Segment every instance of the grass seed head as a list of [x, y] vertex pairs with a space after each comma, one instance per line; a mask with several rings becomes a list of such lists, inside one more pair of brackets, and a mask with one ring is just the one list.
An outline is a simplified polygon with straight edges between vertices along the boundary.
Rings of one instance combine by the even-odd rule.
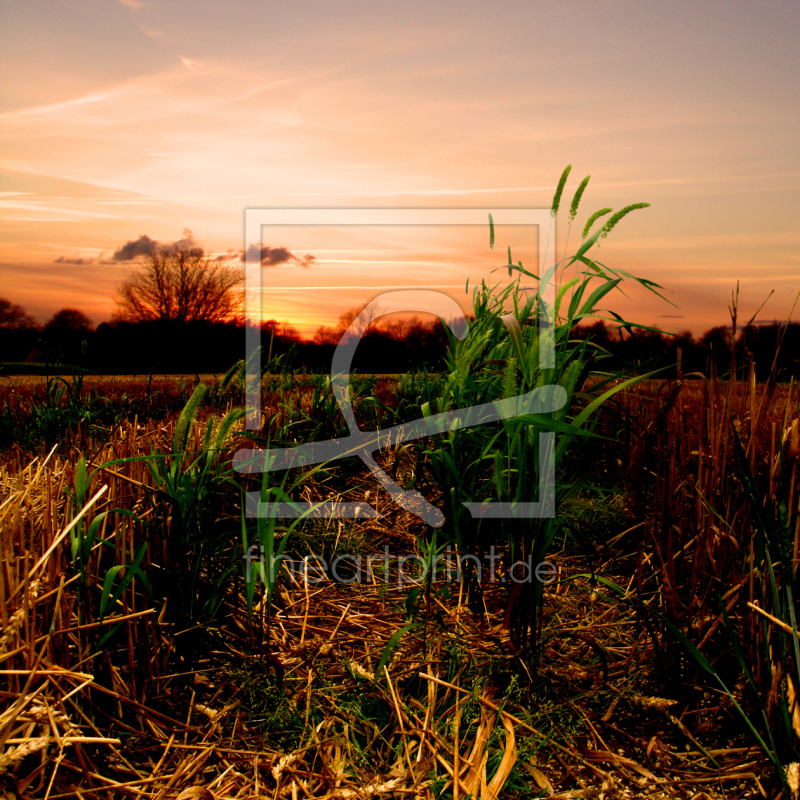
[[48, 746], [52, 740], [51, 735], [45, 735], [40, 737], [29, 740], [0, 754], [0, 774], [5, 773], [8, 769], [21, 761], [28, 756]]
[[553, 200], [551, 211], [551, 216], [555, 217], [558, 212], [563, 191], [567, 178], [571, 170], [571, 165], [568, 165], [563, 172], [560, 178]]
[[607, 214], [614, 210], [610, 207], [606, 207], [594, 213], [590, 216], [585, 225], [582, 234], [582, 239], [586, 239], [593, 224], [598, 218]]
[[586, 176], [581, 183], [576, 191], [571, 204], [569, 219], [570, 223], [575, 219], [583, 194], [590, 179], [590, 176]]
[[610, 218], [605, 225], [601, 234], [601, 238], [605, 238], [611, 231], [626, 215], [635, 210], [649, 207], [650, 203], [635, 203], [625, 207]]

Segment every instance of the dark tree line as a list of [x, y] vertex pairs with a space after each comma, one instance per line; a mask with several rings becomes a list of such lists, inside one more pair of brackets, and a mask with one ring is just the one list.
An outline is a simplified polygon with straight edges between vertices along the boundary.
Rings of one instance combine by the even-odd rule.
[[[136, 321], [117, 318], [93, 328], [87, 316], [77, 309], [62, 309], [41, 327], [21, 308], [0, 297], [0, 362], [18, 362], [12, 370], [25, 370], [19, 362], [73, 365], [103, 374], [123, 374], [223, 372], [246, 355], [245, 326], [239, 321], [159, 319]], [[668, 366], [663, 376], [674, 376], [679, 369], [683, 375], [694, 373], [727, 375], [734, 364], [740, 377], [747, 377], [751, 362], [760, 381], [772, 376], [781, 381], [800, 377], [800, 325], [752, 325], [739, 332], [732, 346], [730, 327], [712, 328], [697, 339], [687, 332], [674, 335], [608, 326], [600, 321], [573, 329], [571, 338], [590, 338], [597, 368], [611, 371], [620, 368], [641, 373]], [[447, 335], [440, 321], [400, 320], [373, 321], [363, 329], [352, 367], [360, 373], [399, 373], [418, 368], [442, 369]], [[338, 327], [319, 328], [312, 340], [303, 340], [291, 325], [271, 320], [262, 325], [263, 364], [272, 356], [276, 369], [329, 372], [335, 346], [360, 309], [354, 309], [341, 316]]]
[[93, 334], [93, 327], [89, 318], [79, 309], [65, 308], [53, 315], [47, 323], [41, 326], [19, 306], [12, 304], [4, 298], [0, 298], [0, 362], [20, 362], [49, 361], [54, 362], [67, 356], [73, 360], [79, 356], [86, 348], [84, 344]]
[[731, 328], [724, 326], [714, 327], [697, 338], [687, 331], [672, 335], [657, 332], [608, 326], [600, 320], [591, 325], [581, 326], [572, 331], [573, 338], [589, 338], [596, 349], [598, 357], [602, 356], [609, 367], [622, 368], [641, 373], [665, 367], [670, 368], [662, 375], [672, 377], [680, 371], [684, 376], [695, 372], [709, 375], [712, 371], [724, 378], [735, 368], [738, 377], [747, 377], [752, 363], [758, 380], [765, 381], [771, 377], [781, 382], [800, 377], [800, 324], [778, 325], [750, 325], [739, 332], [732, 343]]
[[[64, 309], [43, 326], [36, 326], [31, 318], [24, 325], [11, 327], [0, 324], [0, 362], [5, 362], [7, 371], [25, 371], [27, 363], [31, 371], [41, 371], [33, 365], [45, 364], [67, 370], [72, 366], [104, 374], [194, 373], [219, 373], [246, 356], [246, 327], [239, 321], [172, 320], [168, 319], [139, 321], [116, 319], [93, 328], [86, 316], [73, 309]], [[414, 320], [406, 324], [395, 323], [384, 328], [372, 327], [364, 332], [352, 367], [359, 372], [401, 372], [426, 366], [432, 369], [441, 368], [446, 338], [441, 324]], [[271, 357], [274, 369], [328, 372], [340, 332], [324, 341], [304, 341], [291, 325], [270, 320], [261, 327], [262, 361], [265, 365]]]

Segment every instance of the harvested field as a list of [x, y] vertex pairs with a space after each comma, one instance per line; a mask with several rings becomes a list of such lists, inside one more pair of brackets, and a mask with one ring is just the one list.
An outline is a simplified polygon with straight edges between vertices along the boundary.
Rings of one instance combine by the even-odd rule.
[[[427, 585], [415, 569], [425, 555], [425, 525], [392, 504], [367, 471], [346, 462], [302, 483], [301, 498], [370, 502], [382, 516], [373, 520], [306, 520], [291, 531], [285, 551], [307, 570], [255, 588], [248, 605], [239, 499], [228, 487], [209, 489], [199, 518], [183, 517], [161, 476], [175, 464], [200, 487], [204, 475], [186, 461], [164, 456], [163, 474], [142, 458], [151, 452], [171, 453], [177, 419], [121, 422], [109, 436], [94, 431], [30, 460], [18, 449], [7, 452], [2, 471], [2, 640], [4, 773], [7, 790], [31, 797], [122, 796], [175, 797], [195, 785], [218, 797], [247, 797], [488, 796], [495, 791], [506, 797], [732, 797], [765, 796], [771, 780], [768, 761], [737, 713], [732, 700], [699, 684], [703, 673], [641, 604], [666, 610], [682, 601], [677, 561], [667, 562], [656, 498], [689, 492], [679, 475], [699, 469], [690, 432], [700, 432], [699, 416], [714, 413], [698, 382], [679, 387], [656, 383], [623, 395], [614, 412], [651, 437], [651, 456], [681, 431], [687, 442], [644, 493], [635, 471], [653, 468], [639, 447], [641, 435], [596, 452], [597, 466], [608, 473], [604, 497], [585, 495], [565, 509], [564, 537], [547, 556], [558, 569], [558, 581], [545, 589], [540, 655], [534, 664], [516, 652], [507, 627], [508, 585], [486, 582], [480, 595], [445, 573]], [[742, 414], [764, 402], [756, 431], [776, 431], [797, 395], [744, 386]], [[309, 389], [298, 388], [272, 422], [277, 429], [313, 419]], [[703, 551], [725, 543], [697, 538], [701, 525], [668, 544], [692, 564]], [[199, 563], [197, 578], [180, 586], [196, 595], [196, 607], [175, 609], [169, 582]], [[762, 616], [745, 609], [758, 587], [733, 597], [727, 613], [758, 632]], [[201, 407], [187, 434], [187, 450], [200, 453], [214, 404]], [[696, 641], [712, 641], [721, 618], [710, 609], [699, 627], [687, 619], [682, 629]], [[384, 453], [378, 460], [402, 478], [417, 468], [409, 453]], [[771, 452], [761, 435], [754, 441], [755, 467]], [[235, 435], [219, 459], [217, 482], [237, 442]], [[336, 576], [318, 565], [346, 555]], [[358, 557], [375, 559], [359, 576], [353, 571]], [[176, 553], [172, 545], [179, 536], [188, 553]], [[275, 526], [275, 543], [287, 528]], [[79, 455], [89, 454], [82, 474]], [[116, 392], [115, 382], [98, 390]]]

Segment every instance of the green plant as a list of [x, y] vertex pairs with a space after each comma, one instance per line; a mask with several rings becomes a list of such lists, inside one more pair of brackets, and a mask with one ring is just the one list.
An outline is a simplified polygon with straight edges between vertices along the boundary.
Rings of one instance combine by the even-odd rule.
[[[580, 487], [581, 475], [564, 471], [565, 456], [574, 436], [593, 436], [593, 414], [619, 391], [650, 376], [603, 375], [593, 386], [592, 395], [579, 407], [574, 402], [591, 370], [592, 352], [588, 340], [572, 340], [569, 334], [578, 323], [589, 318], [604, 318], [598, 304], [627, 278], [657, 294], [658, 285], [604, 265], [589, 256], [590, 250], [629, 213], [648, 204], [635, 204], [622, 209], [580, 245], [577, 251], [540, 276], [513, 262], [509, 246], [507, 268], [513, 279], [506, 285], [481, 283], [473, 292], [471, 332], [462, 341], [450, 336], [445, 387], [421, 407], [425, 417], [489, 403], [505, 411], [499, 422], [475, 428], [452, 425], [436, 437], [425, 453], [429, 457], [428, 470], [443, 495], [448, 523], [446, 533], [460, 552], [480, 556], [495, 543], [506, 553], [506, 572], [513, 561], [524, 560], [532, 567], [544, 560], [561, 522], [553, 512]], [[515, 585], [508, 602], [512, 642], [531, 657], [535, 654], [543, 586], [537, 579]], [[555, 221], [569, 168], [561, 176], [551, 211]], [[510, 511], [481, 518], [486, 503], [504, 503]], [[570, 208], [570, 222], [576, 216], [587, 179], [580, 184]], [[531, 401], [536, 392], [551, 400], [562, 399], [555, 409]], [[651, 329], [613, 315], [623, 326]], [[540, 506], [533, 512], [528, 505], [538, 494]], [[575, 266], [575, 276], [565, 280], [566, 269]], [[490, 245], [494, 245], [494, 225], [490, 217]]]
[[230, 531], [218, 529], [211, 515], [212, 502], [224, 485], [230, 481], [230, 471], [222, 464], [222, 454], [244, 413], [240, 408], [233, 409], [220, 419], [212, 414], [207, 420], [202, 438], [195, 438], [197, 451], [190, 455], [192, 434], [197, 432], [197, 414], [206, 391], [204, 384], [198, 383], [179, 416], [175, 427], [171, 453], [153, 452], [149, 455], [115, 460], [102, 465], [106, 468], [135, 461], [144, 461], [155, 485], [159, 499], [165, 504], [166, 512], [163, 517], [163, 539], [166, 558], [164, 563], [170, 620], [177, 624], [184, 625], [213, 618], [223, 600], [229, 578], [236, 572], [236, 556], [229, 547]]
[[38, 429], [38, 434], [47, 442], [59, 440], [70, 430], [82, 421], [91, 422], [94, 415], [90, 402], [83, 398], [83, 373], [72, 367], [72, 381], [60, 376], [46, 377], [45, 397], [42, 402], [34, 400], [32, 404], [32, 415]]
[[231, 664], [226, 670], [226, 675], [236, 688], [241, 699], [241, 709], [248, 713], [248, 720], [261, 734], [269, 737], [270, 742], [283, 746], [289, 752], [300, 746], [304, 726], [302, 717], [284, 689], [270, 670], [270, 666], [263, 659], [248, 657], [239, 662]]
[[[301, 514], [286, 528], [277, 526], [277, 519], [275, 515], [267, 516], [258, 511], [255, 536], [251, 538], [246, 522], [245, 510], [247, 503], [242, 495], [241, 512], [242, 545], [245, 555], [245, 591], [249, 621], [252, 626], [255, 593], [259, 579], [263, 585], [262, 605], [266, 636], [268, 637], [274, 595], [279, 575], [284, 566], [283, 556], [291, 534], [305, 516]], [[280, 486], [268, 487], [269, 472], [263, 472], [259, 504], [282, 503], [292, 504], [285, 487], [288, 474], [284, 473]], [[259, 552], [253, 565], [251, 552], [255, 547]], [[276, 542], [276, 533], [282, 533], [281, 539]]]
[[[74, 571], [80, 577], [79, 586], [82, 602], [86, 603], [88, 590], [91, 585], [90, 561], [96, 546], [102, 545], [113, 550], [113, 545], [109, 540], [99, 537], [109, 515], [127, 516], [139, 521], [131, 510], [116, 508], [99, 513], [89, 522], [84, 518], [79, 519], [70, 532], [70, 553]], [[135, 577], [141, 578], [149, 594], [151, 593], [146, 577], [139, 567], [146, 548], [146, 542], [139, 549], [132, 565], [120, 565], [109, 569], [104, 580], [99, 613], [101, 620], [105, 616], [107, 609], [113, 605], [125, 589]], [[88, 499], [88, 493], [93, 472], [88, 472], [86, 458], [82, 455], [76, 463], [73, 474], [73, 492], [65, 488], [65, 495], [72, 501], [73, 521], [80, 515]], [[113, 579], [122, 568], [128, 570], [124, 580], [112, 594]]]

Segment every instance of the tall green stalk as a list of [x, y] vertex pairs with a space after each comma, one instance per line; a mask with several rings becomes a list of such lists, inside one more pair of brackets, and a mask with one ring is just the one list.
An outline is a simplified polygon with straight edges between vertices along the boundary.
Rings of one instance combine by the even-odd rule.
[[206, 423], [201, 442], [195, 447], [191, 441], [195, 434], [198, 412], [206, 391], [205, 386], [199, 383], [181, 411], [175, 427], [171, 453], [153, 452], [148, 456], [120, 459], [101, 466], [108, 467], [133, 461], [144, 461], [152, 477], [158, 498], [163, 502], [163, 528], [165, 585], [169, 599], [167, 612], [170, 620], [178, 625], [183, 626], [212, 618], [222, 601], [228, 580], [237, 570], [235, 555], [226, 556], [231, 534], [215, 530], [215, 521], [208, 516], [212, 500], [228, 480], [228, 472], [221, 463], [221, 455], [244, 413], [242, 409], [232, 409], [221, 420], [212, 414]]
[[[472, 291], [472, 321], [468, 337], [460, 341], [451, 336], [445, 389], [422, 408], [426, 415], [497, 401], [519, 403], [519, 415], [474, 429], [454, 428], [438, 436], [428, 451], [428, 470], [443, 494], [448, 523], [446, 532], [462, 554], [484, 557], [492, 545], [503, 553], [505, 579], [510, 588], [507, 618], [512, 641], [520, 651], [534, 657], [538, 641], [543, 585], [539, 579], [524, 580], [545, 559], [559, 527], [558, 506], [575, 492], [581, 476], [565, 472], [565, 457], [575, 436], [593, 436], [593, 415], [616, 391], [651, 376], [607, 375], [593, 387], [590, 402], [581, 406], [573, 403], [590, 373], [591, 352], [588, 340], [570, 340], [570, 331], [584, 319], [607, 317], [598, 305], [625, 280], [634, 281], [657, 294], [658, 285], [601, 264], [589, 256], [591, 251], [625, 215], [648, 204], [637, 204], [623, 208], [578, 247], [577, 251], [540, 276], [513, 262], [509, 247], [508, 284], [483, 282]], [[518, 398], [529, 392], [555, 386], [567, 402], [559, 409], [528, 414]], [[511, 514], [481, 518], [480, 504], [510, 503]], [[554, 226], [569, 168], [562, 174], [551, 211]], [[572, 223], [587, 184], [585, 179], [578, 188], [569, 210]], [[540, 517], [533, 517], [523, 506], [539, 500]], [[544, 494], [553, 497], [556, 509], [547, 509]], [[508, 571], [519, 560], [528, 563], [513, 574]], [[575, 277], [564, 281], [567, 268], [575, 266]], [[623, 326], [647, 327], [616, 317]], [[490, 246], [494, 244], [494, 224], [490, 219]], [[548, 483], [555, 467], [555, 484]], [[477, 575], [473, 575], [472, 588], [477, 588]], [[551, 229], [546, 241], [556, 237]]]

